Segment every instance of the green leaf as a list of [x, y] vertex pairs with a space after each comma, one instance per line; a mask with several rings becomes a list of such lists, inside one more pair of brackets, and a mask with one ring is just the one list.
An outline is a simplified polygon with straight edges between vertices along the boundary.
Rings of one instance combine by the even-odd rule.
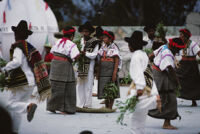
[[136, 96], [132, 96], [134, 97], [129, 98], [124, 102], [126, 103], [124, 103], [120, 101], [115, 102], [117, 103], [116, 105], [120, 111], [120, 115], [118, 117], [116, 122], [121, 124], [122, 125], [127, 125], [123, 123], [124, 118], [127, 112], [129, 114], [134, 112], [138, 101], [138, 98]]
[[103, 98], [108, 100], [112, 99], [117, 98], [119, 90], [115, 83], [111, 82], [107, 83], [104, 87], [104, 93]]

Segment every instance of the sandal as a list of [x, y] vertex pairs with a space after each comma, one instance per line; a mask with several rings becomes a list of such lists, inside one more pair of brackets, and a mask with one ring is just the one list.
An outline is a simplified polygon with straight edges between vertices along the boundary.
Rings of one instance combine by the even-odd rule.
[[35, 110], [36, 112], [37, 105], [33, 103], [32, 103], [28, 105], [27, 110], [27, 119], [30, 123], [31, 122], [34, 116]]

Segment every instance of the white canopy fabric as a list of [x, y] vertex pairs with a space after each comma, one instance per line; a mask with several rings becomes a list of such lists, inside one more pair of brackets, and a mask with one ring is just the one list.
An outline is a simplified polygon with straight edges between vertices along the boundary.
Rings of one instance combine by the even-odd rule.
[[47, 37], [48, 37], [49, 42], [53, 45], [55, 42], [54, 33], [59, 31], [58, 30], [58, 26], [57, 21], [52, 11], [43, 0], [3, 0], [0, 4], [0, 45], [2, 50], [3, 58], [7, 60], [9, 60], [9, 50], [12, 43], [14, 43], [14, 34], [12, 30], [11, 31], [11, 26], [16, 26], [20, 21], [21, 20], [26, 20], [30, 29], [34, 32], [33, 33], [30, 37], [29, 35], [28, 41], [37, 48], [40, 52], [41, 54], [43, 51], [45, 42]]

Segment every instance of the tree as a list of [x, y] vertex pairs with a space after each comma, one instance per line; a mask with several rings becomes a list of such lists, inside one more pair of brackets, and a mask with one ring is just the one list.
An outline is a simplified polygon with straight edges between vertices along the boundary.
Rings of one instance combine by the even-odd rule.
[[[145, 25], [151, 23], [156, 24], [161, 21], [166, 25], [184, 25], [187, 14], [193, 10], [197, 0], [152, 0], [154, 1], [146, 0], [73, 0], [45, 0], [49, 4], [53, 10], [60, 24], [64, 24], [73, 25], [79, 25], [83, 23], [88, 20], [92, 21], [94, 25], [118, 25], [122, 26], [135, 25]], [[78, 6], [74, 4], [74, 1], [77, 1], [83, 4]], [[87, 8], [83, 8], [83, 6], [88, 6]]]

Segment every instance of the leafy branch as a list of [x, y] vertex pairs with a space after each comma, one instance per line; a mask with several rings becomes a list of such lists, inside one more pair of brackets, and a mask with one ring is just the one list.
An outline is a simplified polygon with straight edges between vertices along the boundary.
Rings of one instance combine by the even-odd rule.
[[103, 98], [107, 100], [115, 99], [118, 95], [119, 90], [115, 83], [111, 82], [107, 84], [104, 86], [104, 93]]
[[117, 101], [116, 103], [117, 103], [116, 105], [120, 111], [120, 116], [119, 114], [117, 121], [115, 122], [122, 124], [120, 125], [125, 125], [127, 124], [123, 123], [124, 118], [127, 112], [129, 113], [127, 114], [133, 113], [135, 111], [136, 105], [138, 102], [138, 98], [136, 96], [132, 96], [132, 97], [127, 99], [125, 102], [125, 103], [121, 101]]

